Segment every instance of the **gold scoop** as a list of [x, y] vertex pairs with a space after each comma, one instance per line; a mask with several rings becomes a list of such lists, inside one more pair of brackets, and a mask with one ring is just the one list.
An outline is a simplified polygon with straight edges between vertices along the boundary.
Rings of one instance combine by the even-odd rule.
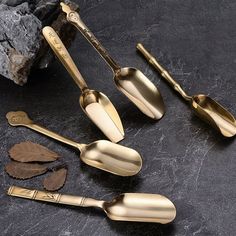
[[92, 207], [101, 208], [107, 215], [111, 220], [122, 221], [150, 222], [164, 224], [169, 223], [175, 219], [176, 215], [176, 209], [173, 203], [169, 199], [164, 196], [158, 194], [136, 193], [125, 193], [120, 195], [116, 197], [110, 202], [77, 196], [67, 195], [36, 190], [32, 190], [15, 186], [11, 186], [8, 190], [7, 195], [13, 196], [41, 201], [49, 202], [59, 204], [71, 205], [81, 207]]
[[90, 90], [87, 85], [68, 52], [60, 39], [55, 31], [51, 27], [47, 26], [43, 28], [43, 34], [52, 49], [74, 80], [76, 84], [80, 87], [82, 93], [80, 97], [80, 105], [83, 110], [87, 115], [97, 126], [111, 141], [116, 142], [121, 141], [124, 137], [124, 132], [122, 124], [119, 116], [115, 108], [107, 96], [100, 92], [94, 90]]
[[36, 124], [28, 117], [27, 113], [20, 111], [15, 112], [9, 112], [6, 116], [10, 125], [15, 126], [24, 126], [54, 139], [61, 142], [69, 145], [80, 150], [80, 157], [83, 162], [91, 166], [111, 173], [116, 175], [125, 176], [132, 176], [138, 173], [142, 166], [142, 160], [140, 154], [136, 151], [130, 148], [125, 147], [121, 145], [116, 144], [106, 140], [102, 140], [96, 141], [87, 145], [78, 143], [71, 140], [67, 138], [61, 136], [41, 126]]
[[106, 50], [82, 21], [78, 13], [70, 9], [68, 5], [61, 3], [62, 9], [67, 15], [67, 20], [74, 25], [97, 51], [100, 55], [107, 63], [110, 66], [114, 73], [114, 78], [117, 88], [129, 98], [142, 112], [151, 118], [158, 120], [164, 115], [165, 110], [163, 100], [161, 95], [156, 86], [140, 71], [135, 68], [128, 67], [122, 68], [112, 59]]
[[176, 82], [174, 80], [171, 76], [158, 62], [144, 47], [141, 43], [137, 43], [137, 48], [143, 55], [149, 63], [153, 65], [161, 75], [162, 77], [166, 79], [169, 83], [184, 99], [190, 103], [192, 108], [199, 117], [220, 132], [223, 136], [228, 137], [233, 137], [236, 133], [236, 121], [233, 115], [218, 103], [209, 97], [205, 95], [201, 94], [192, 96], [188, 96], [183, 90], [180, 85]]

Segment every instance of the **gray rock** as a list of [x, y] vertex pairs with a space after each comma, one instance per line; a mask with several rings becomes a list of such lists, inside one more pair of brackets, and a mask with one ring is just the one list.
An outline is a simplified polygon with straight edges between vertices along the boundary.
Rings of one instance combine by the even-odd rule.
[[[66, 22], [64, 14], [59, 10], [59, 0], [53, 0], [47, 1], [43, 0], [39, 1], [35, 0], [31, 1], [17, 0], [2, 0], [0, 3], [0, 74], [7, 78], [12, 80], [17, 84], [22, 85], [27, 82], [28, 75], [29, 75], [32, 68], [45, 68], [52, 60], [53, 56], [42, 36], [41, 31], [44, 25], [51, 25], [59, 34], [66, 45], [68, 47], [73, 39], [74, 39], [76, 31], [73, 27]], [[71, 3], [74, 9], [78, 8], [76, 5]]]

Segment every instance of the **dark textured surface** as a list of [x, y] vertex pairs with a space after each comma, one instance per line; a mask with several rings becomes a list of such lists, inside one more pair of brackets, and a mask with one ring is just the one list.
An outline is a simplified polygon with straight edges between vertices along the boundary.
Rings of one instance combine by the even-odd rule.
[[[1, 235], [130, 235], [191, 235], [234, 236], [236, 231], [236, 176], [235, 139], [225, 139], [194, 116], [187, 105], [157, 74], [135, 51], [135, 45], [139, 40], [150, 49], [191, 94], [202, 92], [208, 94], [228, 108], [232, 113], [236, 115], [236, 79], [236, 14], [236, 2], [232, 0], [219, 1], [215, 0], [194, 0], [106, 1], [79, 1], [81, 16], [94, 33], [121, 64], [140, 68], [161, 90], [167, 109], [165, 117], [160, 122], [154, 122], [145, 117], [122, 95], [115, 88], [110, 70], [88, 43], [79, 34], [71, 49], [72, 55], [89, 85], [107, 94], [116, 106], [122, 118], [126, 133], [126, 138], [122, 144], [135, 148], [142, 153], [144, 161], [143, 169], [137, 177], [123, 178], [110, 175], [82, 164], [78, 158], [78, 153], [71, 149], [24, 128], [13, 128], [8, 126], [4, 116], [7, 111], [21, 109], [26, 111], [38, 122], [66, 136], [87, 143], [104, 137], [91, 123], [80, 109], [78, 100], [80, 92], [62, 66], [57, 61], [46, 71], [34, 73], [25, 87], [19, 87], [4, 79], [0, 79], [0, 99], [1, 103], [0, 116], [1, 163], [0, 172], [0, 229]], [[7, 197], [5, 192], [11, 183], [29, 187], [41, 188], [41, 177], [27, 181], [17, 181], [9, 178], [3, 170], [3, 166], [8, 160], [7, 151], [14, 143], [29, 140], [45, 145], [49, 148], [62, 154], [69, 167], [68, 180], [61, 192], [101, 198], [108, 200], [122, 192], [145, 192], [160, 193], [169, 197], [177, 206], [177, 218], [173, 224], [166, 225], [135, 223], [111, 222], [100, 210], [72, 208]]]

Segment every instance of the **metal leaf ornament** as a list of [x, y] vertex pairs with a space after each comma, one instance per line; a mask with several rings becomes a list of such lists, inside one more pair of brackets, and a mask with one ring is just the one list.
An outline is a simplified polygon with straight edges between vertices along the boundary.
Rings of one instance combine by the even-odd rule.
[[63, 186], [65, 183], [67, 175], [67, 168], [65, 167], [58, 169], [54, 171], [53, 172], [53, 173], [49, 175], [49, 176], [44, 179], [43, 184], [44, 188], [49, 191], [54, 191], [58, 190], [63, 187]]
[[9, 150], [9, 154], [11, 158], [12, 159], [19, 162], [51, 162], [57, 160], [59, 157], [60, 156], [56, 153], [41, 145], [28, 141], [27, 142], [23, 142], [15, 145]]
[[41, 175], [47, 172], [48, 170], [48, 168], [46, 166], [38, 164], [32, 163], [23, 163], [14, 161], [10, 161], [5, 167], [6, 172], [12, 177], [18, 179], [23, 179], [21, 180], [28, 179], [29, 179], [35, 176]]

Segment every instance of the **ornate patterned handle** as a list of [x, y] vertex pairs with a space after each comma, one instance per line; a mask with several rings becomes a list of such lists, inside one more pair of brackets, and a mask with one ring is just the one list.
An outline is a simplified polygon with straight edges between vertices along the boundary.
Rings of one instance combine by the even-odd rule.
[[106, 50], [97, 39], [94, 35], [87, 27], [83, 22], [80, 17], [78, 13], [72, 10], [71, 10], [69, 6], [63, 3], [61, 3], [62, 9], [67, 15], [67, 20], [75, 26], [89, 42], [98, 52], [101, 56], [107, 63], [112, 69], [115, 72], [120, 69], [120, 67], [111, 57]]
[[43, 34], [45, 38], [54, 52], [72, 77], [81, 90], [83, 90], [87, 88], [87, 84], [86, 83], [76, 66], [67, 50], [57, 34], [54, 30], [54, 29], [48, 26], [47, 26], [43, 28]]
[[20, 187], [15, 186], [11, 186], [8, 190], [7, 194], [13, 196], [35, 200], [49, 202], [62, 204], [78, 206], [84, 206], [85, 197], [74, 196], [48, 192], [36, 190], [32, 190]]
[[13, 112], [8, 112], [6, 116], [10, 125], [15, 126], [24, 126], [28, 128], [38, 132], [44, 135], [52, 138], [61, 142], [72, 146], [79, 149], [81, 151], [84, 145], [85, 144], [80, 144], [62, 136], [47, 129], [41, 126], [36, 124], [29, 118], [28, 114], [23, 111], [14, 111], [16, 112], [11, 111]]
[[13, 126], [26, 126], [32, 124], [33, 124], [33, 122], [24, 111], [17, 111], [15, 112], [11, 111], [13, 112], [8, 112], [6, 115], [7, 120], [8, 118], [8, 123]]
[[50, 202], [58, 204], [73, 205], [73, 206], [86, 207], [98, 207], [103, 209], [103, 205], [104, 201], [95, 200], [95, 199], [69, 195], [62, 194], [43, 191], [29, 189], [16, 186], [10, 186], [7, 192], [8, 195], [23, 198], [41, 201]]

